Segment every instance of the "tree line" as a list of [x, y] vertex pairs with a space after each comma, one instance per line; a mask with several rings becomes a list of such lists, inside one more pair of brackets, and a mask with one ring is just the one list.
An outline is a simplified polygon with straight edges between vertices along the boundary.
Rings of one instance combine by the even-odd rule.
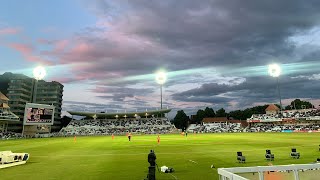
[[[242, 110], [237, 110], [231, 111], [227, 113], [224, 108], [221, 108], [216, 111], [213, 110], [213, 108], [207, 107], [203, 110], [204, 109], [199, 109], [195, 115], [190, 119], [183, 110], [179, 110], [173, 120], [174, 125], [179, 129], [181, 129], [185, 130], [188, 126], [190, 124], [197, 124], [202, 122], [203, 118], [212, 117], [224, 117], [231, 118], [239, 120], [245, 120], [250, 117], [254, 114], [265, 114], [265, 110], [269, 105], [265, 104], [267, 105], [256, 106]], [[295, 100], [291, 102], [288, 106], [283, 107], [282, 109], [288, 110], [297, 109], [305, 109], [314, 108], [314, 105], [307, 101], [303, 101], [299, 99], [295, 99]], [[280, 105], [275, 104], [279, 107], [280, 109]]]

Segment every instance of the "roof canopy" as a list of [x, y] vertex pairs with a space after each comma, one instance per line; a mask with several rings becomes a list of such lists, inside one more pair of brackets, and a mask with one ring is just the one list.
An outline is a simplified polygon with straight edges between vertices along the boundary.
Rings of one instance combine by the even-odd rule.
[[280, 110], [276, 105], [272, 104], [271, 104], [264, 110], [267, 111], [276, 111]]
[[6, 109], [11, 108], [5, 103], [0, 103], [0, 108], [5, 108]]
[[160, 110], [154, 111], [134, 112], [130, 112], [112, 113], [104, 113], [88, 112], [70, 111], [66, 111], [72, 115], [85, 116], [87, 117], [100, 119], [105, 118], [109, 119], [122, 118], [135, 118], [136, 116], [145, 117], [145, 116], [160, 115], [166, 113], [168, 113], [172, 110], [170, 109], [164, 109]]
[[9, 100], [4, 94], [0, 92], [0, 100], [5, 101], [9, 101]]

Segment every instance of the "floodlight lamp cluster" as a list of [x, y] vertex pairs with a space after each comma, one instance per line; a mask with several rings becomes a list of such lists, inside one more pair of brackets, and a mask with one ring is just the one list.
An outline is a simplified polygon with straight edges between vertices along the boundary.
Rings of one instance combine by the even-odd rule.
[[167, 76], [165, 72], [163, 71], [159, 71], [158, 73], [157, 71], [156, 78], [156, 82], [161, 85], [162, 85], [166, 82], [167, 78]]
[[45, 77], [46, 73], [46, 71], [44, 67], [40, 66], [36, 67], [33, 71], [33, 75], [36, 80], [41, 80]]
[[281, 73], [281, 67], [277, 64], [270, 64], [268, 67], [268, 71], [270, 75], [270, 76], [275, 77], [279, 77]]

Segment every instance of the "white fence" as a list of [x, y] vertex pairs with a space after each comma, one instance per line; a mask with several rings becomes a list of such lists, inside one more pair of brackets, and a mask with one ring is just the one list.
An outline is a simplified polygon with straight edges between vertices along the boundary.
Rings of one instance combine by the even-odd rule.
[[241, 176], [238, 174], [247, 173], [258, 173], [259, 179], [260, 180], [264, 180], [264, 173], [267, 172], [293, 172], [293, 177], [292, 179], [296, 180], [300, 180], [299, 173], [299, 172], [303, 172], [309, 170], [320, 170], [320, 163], [316, 163], [314, 164], [310, 164], [290, 165], [268, 166], [245, 167], [225, 168], [218, 168], [219, 180], [248, 180], [250, 179]]

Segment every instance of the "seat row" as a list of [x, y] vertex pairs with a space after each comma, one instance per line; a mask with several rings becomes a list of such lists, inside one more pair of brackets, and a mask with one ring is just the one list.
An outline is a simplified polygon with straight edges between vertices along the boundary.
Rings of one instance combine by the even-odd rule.
[[[273, 155], [275, 154], [272, 154], [270, 149], [268, 149], [266, 150], [265, 159], [269, 161], [274, 161], [275, 156]], [[290, 157], [295, 159], [299, 159], [300, 158], [300, 154], [301, 153], [297, 152], [296, 148], [292, 148], [291, 150]], [[246, 162], [246, 158], [247, 157], [243, 156], [242, 152], [237, 152], [237, 161], [240, 163], [244, 163]], [[320, 150], [320, 144], [319, 146], [319, 152]]]

